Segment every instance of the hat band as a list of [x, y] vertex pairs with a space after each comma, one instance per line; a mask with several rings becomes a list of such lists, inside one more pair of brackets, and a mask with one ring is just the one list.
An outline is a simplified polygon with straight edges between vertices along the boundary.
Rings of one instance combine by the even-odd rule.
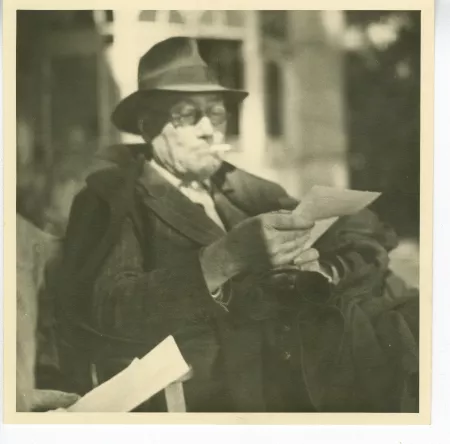
[[207, 66], [201, 65], [193, 65], [189, 66], [182, 66], [177, 68], [169, 69], [145, 76], [139, 77], [139, 90], [151, 90], [161, 88], [167, 88], [173, 85], [179, 85], [183, 84], [190, 85], [198, 85], [207, 84], [220, 86], [215, 75]]

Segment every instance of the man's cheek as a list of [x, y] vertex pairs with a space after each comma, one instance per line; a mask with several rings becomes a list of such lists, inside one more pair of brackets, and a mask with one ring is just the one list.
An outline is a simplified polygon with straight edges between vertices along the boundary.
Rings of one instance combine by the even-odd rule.
[[190, 126], [186, 127], [181, 127], [176, 129], [177, 136], [178, 142], [182, 145], [186, 147], [194, 146], [199, 143], [197, 142], [199, 141], [198, 136], [194, 127]]
[[188, 148], [184, 146], [178, 146], [173, 150], [174, 154], [174, 157], [179, 161], [185, 163], [189, 163], [193, 161], [191, 160], [195, 160], [196, 155], [194, 150]]
[[202, 164], [204, 162], [203, 158], [199, 154], [194, 151], [190, 151], [187, 149], [184, 150], [179, 152], [179, 154], [177, 157], [179, 162], [182, 164], [189, 170], [195, 169], [195, 168], [198, 164]]

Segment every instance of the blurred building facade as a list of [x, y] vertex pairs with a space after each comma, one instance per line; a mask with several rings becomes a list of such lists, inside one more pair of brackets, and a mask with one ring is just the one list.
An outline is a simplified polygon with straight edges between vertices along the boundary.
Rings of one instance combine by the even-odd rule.
[[91, 11], [17, 11], [17, 98], [16, 102], [17, 124], [17, 210], [25, 217], [41, 228], [58, 235], [63, 234], [73, 195], [82, 187], [86, 174], [105, 164], [93, 156], [98, 147], [118, 139], [118, 134], [105, 118], [107, 108], [119, 99], [119, 93], [104, 55], [104, 49], [108, 43], [97, 31]]
[[158, 41], [170, 36], [185, 35], [197, 38], [202, 56], [217, 72], [224, 85], [248, 90], [250, 94], [236, 118], [229, 126], [229, 140], [237, 149], [229, 160], [250, 171], [279, 182], [297, 197], [315, 183], [348, 186], [346, 127], [345, 123], [342, 50], [340, 42], [344, 27], [343, 14], [336, 11], [146, 11], [22, 11], [18, 13], [17, 91], [18, 205], [20, 211], [40, 227], [59, 234], [63, 232], [73, 195], [82, 187], [85, 176], [91, 171], [104, 165], [94, 154], [117, 142], [136, 140], [131, 137], [118, 133], [110, 123], [110, 114], [119, 99], [137, 88], [137, 66], [139, 57]]
[[156, 42], [173, 35], [191, 36], [198, 39], [202, 56], [217, 71], [219, 78], [226, 86], [246, 89], [250, 93], [243, 105], [236, 123], [231, 121], [229, 139], [237, 147], [237, 153], [230, 160], [244, 168], [282, 183], [292, 193], [298, 195], [315, 183], [322, 183], [343, 186], [347, 186], [346, 151], [347, 144], [345, 131], [342, 49], [340, 42], [344, 31], [343, 12], [329, 11], [175, 11], [146, 10], [142, 11], [114, 11], [112, 20], [108, 13], [97, 12], [96, 17], [100, 32], [110, 37], [114, 43], [108, 48], [108, 58], [122, 94], [126, 95], [136, 88], [138, 58]]

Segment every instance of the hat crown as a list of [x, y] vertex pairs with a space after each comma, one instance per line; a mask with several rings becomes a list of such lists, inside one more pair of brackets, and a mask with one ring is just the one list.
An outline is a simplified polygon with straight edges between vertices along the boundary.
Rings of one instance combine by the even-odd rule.
[[151, 97], [155, 98], [158, 92], [173, 92], [186, 94], [199, 93], [220, 93], [229, 104], [239, 103], [248, 95], [245, 91], [227, 88], [221, 85], [213, 72], [207, 65], [200, 55], [196, 39], [187, 37], [172, 37], [155, 45], [140, 58], [138, 69], [138, 90], [122, 100], [117, 106], [112, 115], [112, 120], [118, 129], [135, 134], [140, 134], [138, 123], [143, 110], [147, 107]]
[[214, 73], [209, 68], [205, 62], [200, 56], [197, 43], [195, 39], [186, 37], [173, 37], [158, 43], [145, 53], [140, 59], [138, 69], [138, 84], [140, 90], [148, 90], [157, 89], [161, 87], [165, 88], [182, 83], [201, 84], [205, 83], [212, 84], [217, 83]]

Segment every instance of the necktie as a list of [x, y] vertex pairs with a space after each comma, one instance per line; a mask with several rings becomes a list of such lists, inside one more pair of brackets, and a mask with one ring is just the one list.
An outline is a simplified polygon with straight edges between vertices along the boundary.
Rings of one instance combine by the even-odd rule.
[[225, 231], [226, 231], [225, 227], [218, 214], [215, 208], [214, 202], [212, 198], [206, 189], [200, 184], [196, 182], [192, 182], [187, 186], [182, 186], [181, 191], [193, 202], [202, 206], [204, 210], [208, 217], [212, 220], [220, 227]]

